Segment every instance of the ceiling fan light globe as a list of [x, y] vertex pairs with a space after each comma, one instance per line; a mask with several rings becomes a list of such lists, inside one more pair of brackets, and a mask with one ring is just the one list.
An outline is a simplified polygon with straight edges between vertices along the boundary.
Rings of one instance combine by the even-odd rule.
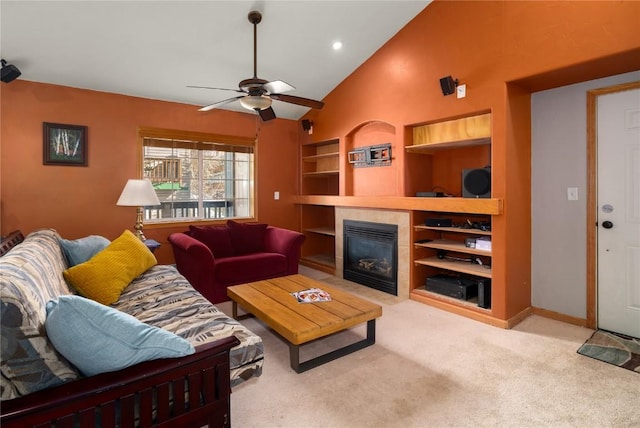
[[270, 98], [266, 96], [262, 95], [250, 95], [242, 98], [240, 100], [241, 105], [246, 109], [253, 111], [258, 110], [263, 110], [268, 108], [271, 106], [272, 102]]

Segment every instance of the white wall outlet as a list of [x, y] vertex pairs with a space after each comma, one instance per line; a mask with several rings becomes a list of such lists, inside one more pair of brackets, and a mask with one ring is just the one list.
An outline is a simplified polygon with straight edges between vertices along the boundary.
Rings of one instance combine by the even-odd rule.
[[466, 97], [466, 84], [461, 84], [463, 85], [458, 85], [456, 89], [457, 97], [458, 98], [462, 98]]
[[578, 188], [576, 187], [568, 187], [567, 190], [567, 199], [571, 201], [577, 201], [578, 199]]
[[280, 195], [279, 191], [275, 191], [274, 194], [274, 200], [278, 200], [280, 199]]

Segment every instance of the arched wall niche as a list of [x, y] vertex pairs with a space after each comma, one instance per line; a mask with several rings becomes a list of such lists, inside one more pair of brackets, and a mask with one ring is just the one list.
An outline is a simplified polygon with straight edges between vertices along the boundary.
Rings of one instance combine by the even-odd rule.
[[[349, 196], [402, 196], [401, 169], [398, 157], [403, 153], [403, 148], [398, 145], [396, 126], [388, 122], [377, 120], [372, 120], [360, 124], [351, 130], [345, 137], [344, 141], [345, 153], [344, 178], [345, 190], [343, 194]], [[391, 143], [392, 162], [389, 166], [356, 167], [348, 162], [348, 153], [354, 149], [386, 143]]]

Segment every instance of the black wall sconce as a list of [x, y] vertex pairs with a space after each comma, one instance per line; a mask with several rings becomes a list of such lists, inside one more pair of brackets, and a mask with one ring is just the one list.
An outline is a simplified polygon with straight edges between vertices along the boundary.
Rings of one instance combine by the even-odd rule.
[[444, 96], [450, 95], [454, 93], [455, 93], [457, 87], [459, 82], [458, 79], [453, 80], [452, 76], [447, 76], [440, 79], [440, 85]]
[[307, 119], [303, 119], [301, 122], [303, 130], [309, 132], [310, 134], [312, 133], [313, 123], [313, 122]]
[[1, 71], [1, 76], [0, 80], [5, 83], [9, 83], [19, 77], [21, 74], [20, 70], [15, 66], [11, 64], [7, 64], [7, 62], [3, 59], [0, 60], [2, 66]]

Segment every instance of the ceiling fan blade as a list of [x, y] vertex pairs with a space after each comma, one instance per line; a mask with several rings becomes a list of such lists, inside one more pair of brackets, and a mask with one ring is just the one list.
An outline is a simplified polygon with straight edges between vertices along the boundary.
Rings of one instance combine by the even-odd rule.
[[276, 118], [275, 112], [274, 111], [271, 106], [267, 108], [262, 110], [257, 110], [261, 118], [265, 122]]
[[244, 97], [246, 95], [242, 95], [240, 96], [234, 97], [220, 101], [217, 102], [206, 106], [199, 109], [198, 111], [202, 111], [205, 112], [219, 107]]
[[324, 106], [323, 102], [306, 98], [276, 93], [269, 95], [272, 99], [299, 105], [316, 109], [320, 109]]
[[281, 80], [277, 80], [266, 83], [262, 87], [272, 94], [278, 94], [294, 90], [296, 88], [292, 86]]
[[187, 85], [188, 89], [189, 88], [210, 89], [215, 90], [234, 91], [233, 92], [245, 93], [245, 92], [239, 89], [220, 88], [216, 87], [198, 86]]

